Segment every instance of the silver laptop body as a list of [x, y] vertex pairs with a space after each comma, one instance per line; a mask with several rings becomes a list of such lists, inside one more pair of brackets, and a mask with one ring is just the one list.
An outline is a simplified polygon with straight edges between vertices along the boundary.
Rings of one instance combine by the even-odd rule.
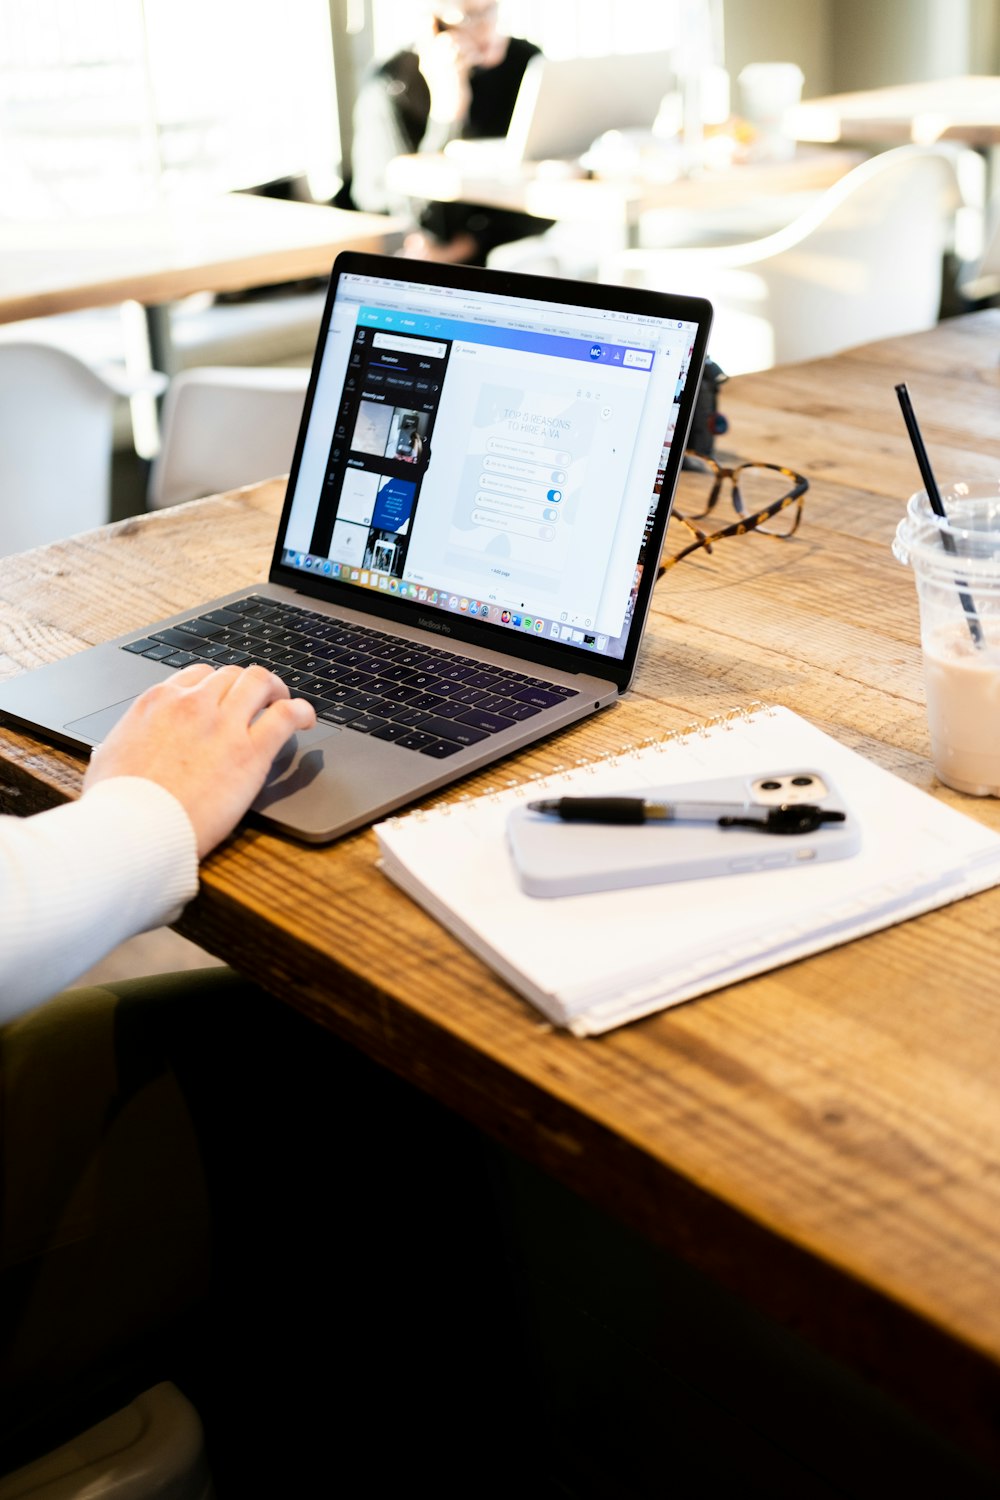
[[668, 51], [552, 59], [538, 54], [527, 63], [506, 136], [450, 140], [444, 154], [470, 172], [517, 172], [538, 162], [577, 159], [608, 131], [651, 131], [664, 98], [676, 85], [676, 58]]
[[524, 162], [580, 157], [603, 133], [612, 130], [651, 130], [663, 99], [675, 83], [676, 58], [667, 51], [638, 54], [554, 59], [537, 56], [527, 64], [507, 135], [512, 155]]
[[290, 741], [252, 810], [259, 819], [309, 842], [328, 842], [614, 702], [632, 678], [706, 349], [711, 313], [704, 301], [641, 291], [345, 253], [335, 263], [267, 584], [239, 590], [0, 684], [0, 716], [65, 743], [95, 746], [142, 690], [193, 660], [265, 662], [318, 708], [318, 727]]

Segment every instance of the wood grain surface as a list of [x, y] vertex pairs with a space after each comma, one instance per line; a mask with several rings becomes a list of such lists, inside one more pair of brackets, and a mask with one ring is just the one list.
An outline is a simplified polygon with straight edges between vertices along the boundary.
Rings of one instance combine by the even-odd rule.
[[[370, 830], [314, 849], [248, 827], [205, 863], [201, 890], [179, 929], [614, 1214], [862, 1372], [934, 1426], [995, 1463], [1000, 1457], [1000, 1036], [997, 972], [1000, 890], [981, 895], [588, 1042], [559, 1034], [378, 873]], [[722, 390], [727, 452], [797, 467], [812, 481], [799, 536], [786, 543], [755, 535], [731, 540], [669, 572], [659, 586], [634, 688], [615, 709], [445, 793], [453, 799], [575, 763], [755, 700], [783, 703], [897, 774], [1000, 829], [1000, 801], [965, 798], [938, 785], [929, 764], [913, 576], [891, 556], [893, 530], [919, 480], [892, 387], [906, 379], [940, 483], [995, 475], [1000, 465], [1000, 315], [990, 311], [832, 359], [731, 380]], [[104, 529], [0, 564], [0, 671], [6, 674], [58, 656], [263, 576], [283, 487], [275, 482]], [[82, 759], [3, 727], [0, 740], [3, 809], [23, 813], [78, 794]]]
[[382, 252], [387, 238], [404, 227], [404, 220], [234, 192], [204, 203], [165, 208], [158, 212], [38, 222], [10, 219], [0, 224], [0, 323], [117, 304], [130, 298], [148, 306], [167, 303], [199, 291], [223, 292], [326, 275], [338, 251], [348, 249]]

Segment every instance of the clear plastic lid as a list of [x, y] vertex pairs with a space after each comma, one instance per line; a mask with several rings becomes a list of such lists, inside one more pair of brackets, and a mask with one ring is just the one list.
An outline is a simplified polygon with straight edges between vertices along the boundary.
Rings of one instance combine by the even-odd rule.
[[925, 491], [919, 491], [909, 499], [906, 516], [898, 525], [892, 549], [897, 560], [927, 575], [936, 575], [946, 580], [960, 574], [964, 579], [1000, 587], [1000, 480], [961, 484], [940, 493], [946, 514], [943, 518], [935, 513]]

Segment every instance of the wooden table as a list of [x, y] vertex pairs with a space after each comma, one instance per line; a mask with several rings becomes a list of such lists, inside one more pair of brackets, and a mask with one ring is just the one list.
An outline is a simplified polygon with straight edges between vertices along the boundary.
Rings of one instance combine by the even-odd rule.
[[[201, 893], [178, 924], [183, 932], [422, 1088], [664, 1250], [870, 1380], [926, 1423], [1000, 1469], [1000, 1010], [998, 982], [999, 889], [587, 1042], [559, 1034], [379, 874], [370, 830], [320, 850], [245, 830], [205, 864]], [[940, 483], [995, 475], [1000, 461], [1000, 313], [986, 312], [829, 360], [732, 379], [722, 393], [731, 451], [796, 467], [811, 478], [802, 528], [794, 542], [742, 537], [668, 574], [657, 596], [635, 687], [616, 709], [470, 781], [461, 792], [501, 786], [517, 775], [552, 769], [757, 699], [785, 704], [896, 773], [1000, 829], [1000, 801], [968, 799], [939, 787], [929, 766], [914, 580], [889, 552], [895, 526], [918, 479], [892, 386], [907, 379]], [[0, 671], [30, 667], [262, 576], [283, 488], [275, 483], [127, 522], [0, 563]], [[26, 814], [79, 793], [82, 759], [5, 728], [0, 731], [2, 809]], [[789, 1382], [779, 1409], [752, 1369], [728, 1369], [742, 1414], [797, 1434], [813, 1423], [827, 1463], [841, 1463], [841, 1437]], [[873, 1468], [870, 1477], [853, 1466], [860, 1493], [901, 1494]], [[689, 1358], [721, 1363], [694, 1338]]]
[[821, 190], [833, 184], [862, 159], [858, 152], [844, 151], [804, 151], [787, 162], [746, 164], [663, 181], [590, 177], [571, 163], [548, 163], [505, 171], [476, 169], [462, 155], [417, 154], [397, 157], [388, 167], [385, 180], [394, 192], [439, 202], [462, 201], [525, 212], [543, 218], [618, 227], [625, 243], [636, 243], [641, 215], [664, 208], [696, 217], [702, 224], [730, 208], [748, 206], [761, 199]]
[[793, 108], [785, 115], [784, 132], [803, 142], [855, 142], [894, 144], [913, 142], [926, 145], [941, 141], [954, 141], [977, 147], [988, 147], [1000, 143], [1000, 77], [971, 76], [918, 82], [810, 99]]
[[198, 291], [222, 292], [326, 274], [340, 249], [380, 250], [398, 223], [385, 217], [245, 194], [230, 194], [198, 204], [168, 207], [156, 213], [97, 216], [86, 220], [0, 221], [0, 323], [137, 300], [147, 306], [167, 303]]
[[149, 313], [154, 367], [171, 373], [168, 304], [192, 293], [236, 291], [262, 285], [326, 275], [337, 253], [345, 249], [381, 251], [404, 223], [381, 215], [360, 214], [330, 207], [233, 193], [196, 204], [167, 206], [155, 213], [96, 216], [86, 220], [0, 221], [0, 323], [137, 301]]

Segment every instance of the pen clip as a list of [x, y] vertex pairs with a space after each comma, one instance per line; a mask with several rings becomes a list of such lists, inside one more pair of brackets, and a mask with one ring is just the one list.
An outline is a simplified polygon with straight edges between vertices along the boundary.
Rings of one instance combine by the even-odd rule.
[[724, 815], [717, 820], [720, 827], [747, 827], [778, 835], [799, 835], [815, 831], [825, 823], [845, 821], [845, 813], [838, 810], [823, 809], [814, 804], [789, 804], [785, 803], [766, 810], [763, 817]]

